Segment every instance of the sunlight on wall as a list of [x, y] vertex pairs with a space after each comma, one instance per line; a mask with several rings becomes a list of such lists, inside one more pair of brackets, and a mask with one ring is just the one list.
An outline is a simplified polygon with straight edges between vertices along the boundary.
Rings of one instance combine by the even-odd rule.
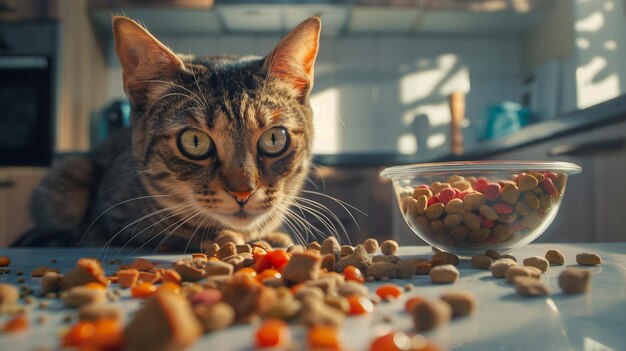
[[446, 135], [442, 133], [438, 133], [432, 135], [428, 137], [427, 144], [429, 149], [433, 149], [442, 146], [446, 141]]
[[469, 85], [467, 76], [452, 77], [448, 78], [447, 76], [458, 62], [458, 57], [454, 54], [445, 54], [439, 56], [435, 62], [435, 67], [431, 68], [427, 67], [416, 72], [403, 76], [400, 82], [401, 100], [402, 104], [410, 104], [422, 99], [426, 98], [432, 95], [437, 87], [442, 81], [446, 80], [446, 86], [458, 84], [465, 78], [468, 82], [461, 82], [461, 85]]
[[417, 140], [413, 134], [403, 134], [398, 138], [397, 147], [399, 153], [409, 155], [414, 154], [418, 151]]
[[620, 87], [619, 78], [615, 72], [596, 82], [596, 76], [607, 67], [607, 61], [604, 57], [596, 56], [586, 65], [579, 67], [576, 72], [577, 80], [579, 87], [577, 95], [579, 108], [589, 107], [620, 95]]
[[339, 136], [339, 126], [340, 122], [339, 109], [339, 97], [340, 93], [338, 88], [331, 88], [311, 95], [310, 101], [315, 117], [315, 134], [313, 144], [313, 152], [319, 154], [337, 153], [340, 149]]
[[578, 20], [575, 24], [575, 30], [579, 32], [595, 32], [601, 29], [604, 25], [604, 15], [600, 12], [594, 12], [585, 18]]
[[415, 116], [423, 114], [428, 116], [429, 121], [431, 126], [436, 126], [446, 124], [450, 122], [450, 109], [447, 100], [447, 96], [442, 96], [441, 99], [442, 102], [437, 104], [427, 104], [418, 106], [412, 109], [406, 111], [403, 117], [403, 122], [405, 126], [411, 124]]

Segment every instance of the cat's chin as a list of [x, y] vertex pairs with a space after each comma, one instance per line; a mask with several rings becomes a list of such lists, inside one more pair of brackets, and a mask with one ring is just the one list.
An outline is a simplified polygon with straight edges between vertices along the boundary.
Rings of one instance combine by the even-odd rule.
[[213, 216], [226, 226], [231, 228], [235, 230], [247, 231], [258, 228], [264, 221], [266, 217], [266, 213], [252, 213], [243, 211], [239, 211], [231, 214], [220, 214], [214, 213]]

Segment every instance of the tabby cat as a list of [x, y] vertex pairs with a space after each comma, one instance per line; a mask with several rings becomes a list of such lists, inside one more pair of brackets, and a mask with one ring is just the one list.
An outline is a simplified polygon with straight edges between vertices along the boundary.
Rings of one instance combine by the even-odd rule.
[[59, 160], [33, 194], [31, 209], [36, 228], [18, 241], [17, 245], [149, 246], [155, 249], [186, 250], [192, 247], [196, 250], [209, 242], [233, 241], [238, 244], [264, 239], [275, 245], [288, 246], [293, 242], [288, 235], [276, 231], [303, 185], [310, 164], [313, 127], [309, 96], [313, 83], [314, 65], [318, 51], [321, 22], [318, 17], [308, 18], [288, 34], [266, 58], [221, 56], [201, 58], [175, 54], [135, 21], [121, 16], [112, 18], [116, 50], [123, 70], [124, 89], [132, 105], [131, 130], [113, 136], [87, 155]]

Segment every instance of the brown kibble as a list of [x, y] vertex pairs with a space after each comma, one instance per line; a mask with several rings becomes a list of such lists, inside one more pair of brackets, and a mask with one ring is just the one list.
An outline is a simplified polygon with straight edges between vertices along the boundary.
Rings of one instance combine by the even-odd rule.
[[518, 201], [515, 206], [515, 211], [519, 214], [525, 216], [529, 214], [530, 212], [530, 206], [529, 208], [523, 200], [519, 201]]
[[546, 272], [549, 266], [549, 263], [545, 258], [537, 256], [533, 256], [525, 259], [523, 261], [524, 266], [530, 266], [535, 267], [542, 271], [542, 272]]
[[51, 292], [57, 292], [61, 289], [62, 279], [61, 275], [55, 272], [48, 272], [42, 277], [40, 282], [41, 288], [41, 295], [44, 296]]
[[413, 190], [412, 197], [416, 199], [421, 196], [432, 197], [433, 195], [432, 191], [428, 188], [417, 188], [417, 187]]
[[459, 278], [460, 274], [454, 265], [448, 264], [442, 264], [444, 265], [439, 265], [432, 268], [429, 273], [430, 278], [432, 283], [439, 284], [451, 284], [455, 282]]
[[366, 271], [368, 266], [372, 265], [372, 260], [365, 250], [362, 245], [358, 245], [355, 249], [354, 253], [348, 256], [342, 257], [337, 263], [337, 271], [342, 272], [348, 265], [352, 265], [361, 270], [362, 271]]
[[181, 296], [165, 292], [157, 293], [144, 304], [134, 315], [124, 330], [124, 338], [125, 346], [129, 349], [140, 351], [165, 350], [182, 350], [193, 344], [202, 334], [203, 329], [185, 298]]
[[480, 207], [481, 205], [485, 204], [486, 200], [486, 197], [482, 193], [476, 192], [475, 193], [471, 193], [465, 196], [463, 200], [464, 204], [464, 209], [467, 211], [477, 211]]
[[445, 227], [449, 229], [455, 228], [459, 226], [462, 223], [463, 219], [462, 215], [461, 215], [457, 213], [453, 213], [455, 214], [450, 214], [444, 217], [443, 222]]
[[78, 316], [79, 320], [83, 320], [94, 321], [101, 319], [121, 320], [121, 310], [117, 307], [108, 305], [98, 304], [88, 304], [81, 307], [78, 311]]
[[462, 225], [456, 227], [449, 230], [449, 236], [453, 238], [454, 239], [461, 241], [465, 241], [468, 237], [470, 232], [469, 228], [466, 227]]
[[138, 278], [138, 282], [146, 283], [155, 284], [161, 281], [161, 274], [158, 269], [153, 272], [139, 272]]
[[503, 201], [512, 205], [515, 205], [518, 199], [520, 194], [519, 190], [516, 185], [512, 184], [505, 184], [501, 191], [500, 195], [500, 199]]
[[492, 234], [494, 242], [499, 242], [507, 240], [513, 233], [513, 230], [507, 225], [501, 224], [497, 224], [492, 230]]
[[473, 313], [476, 307], [476, 297], [471, 293], [467, 291], [450, 291], [441, 295], [440, 298], [443, 301], [449, 304], [452, 310], [453, 317], [459, 317], [469, 315]]
[[491, 207], [487, 205], [481, 205], [479, 209], [479, 212], [486, 218], [491, 220], [495, 220], [498, 219], [498, 215], [496, 211]]
[[350, 308], [349, 302], [348, 301], [346, 297], [335, 295], [326, 295], [324, 298], [324, 302], [329, 306], [334, 308], [342, 312], [347, 314]]
[[564, 264], [565, 262], [565, 258], [564, 256], [559, 250], [555, 249], [551, 249], [546, 252], [545, 257], [547, 261], [548, 261], [550, 265], [555, 265], [559, 266]]
[[393, 240], [386, 240], [381, 244], [380, 248], [383, 255], [394, 255], [397, 253], [399, 246], [397, 242]]
[[290, 253], [301, 252], [302, 252], [306, 249], [301, 245], [293, 245], [289, 247], [288, 247], [286, 251], [286, 252]]
[[497, 278], [501, 278], [505, 277], [506, 272], [510, 267], [517, 266], [517, 264], [515, 261], [508, 259], [499, 259], [497, 260], [491, 264], [490, 268], [493, 276]]
[[315, 253], [304, 251], [306, 252], [293, 254], [290, 260], [282, 271], [282, 276], [284, 280], [293, 283], [300, 283], [308, 280], [317, 279], [319, 276], [321, 265], [321, 256]]
[[525, 174], [520, 176], [517, 180], [519, 189], [519, 191], [524, 192], [531, 190], [536, 187], [539, 183], [537, 179], [531, 175], [529, 174]]
[[[43, 277], [46, 273], [51, 272], [59, 273], [60, 271], [59, 269], [50, 267], [40, 266], [31, 272], [31, 277]], [[24, 273], [21, 272], [16, 272], [16, 275], [20, 275]]]
[[101, 266], [97, 260], [88, 258], [80, 258], [78, 261], [74, 269], [66, 274], [62, 278], [62, 290], [68, 290], [73, 287], [84, 285], [91, 282], [95, 282], [107, 286], [108, 281]]
[[406, 279], [410, 278], [415, 275], [416, 271], [416, 267], [417, 263], [423, 261], [419, 259], [402, 259], [397, 263], [398, 275], [399, 278]]
[[476, 255], [471, 258], [471, 262], [472, 266], [473, 267], [477, 269], [489, 269], [492, 263], [493, 263], [493, 259], [490, 257], [486, 255]]
[[335, 271], [336, 267], [336, 259], [334, 255], [332, 254], [327, 254], [322, 256], [321, 269], [325, 269], [327, 272], [331, 272]]
[[367, 270], [367, 275], [373, 277], [377, 280], [385, 279], [394, 279], [397, 275], [397, 268], [396, 264], [391, 263], [387, 262], [374, 262]]
[[340, 326], [344, 318], [344, 312], [337, 309], [326, 304], [322, 299], [312, 298], [306, 298], [301, 301], [302, 305], [299, 311], [293, 320], [296, 324], [309, 326], [320, 325], [328, 325], [337, 327]]
[[340, 245], [338, 241], [335, 237], [331, 236], [325, 239], [322, 244], [320, 248], [320, 254], [324, 255], [327, 254], [333, 254], [337, 260], [340, 258]]
[[234, 270], [233, 265], [225, 262], [217, 261], [208, 261], [205, 263], [204, 270], [207, 276], [226, 275], [231, 276]]
[[531, 209], [535, 209], [535, 210], [540, 208], [540, 201], [539, 197], [535, 194], [531, 192], [526, 192], [524, 195], [523, 200], [524, 198], [524, 203]]
[[367, 238], [363, 243], [363, 247], [365, 248], [366, 252], [370, 254], [374, 254], [377, 250], [379, 248], [379, 244], [377, 240], [373, 238]]
[[417, 304], [412, 310], [412, 314], [414, 325], [416, 332], [425, 332], [446, 324], [449, 322], [452, 316], [452, 309], [449, 304], [440, 300], [432, 300], [424, 299], [422, 302]]
[[429, 273], [432, 268], [432, 263], [430, 262], [419, 262], [418, 264], [417, 262], [415, 273], [417, 275], [425, 275], [429, 274]]
[[578, 265], [593, 266], [598, 265], [602, 263], [602, 259], [601, 258], [598, 254], [591, 252], [590, 253], [584, 252], [586, 253], [581, 253], [576, 255], [576, 261]]
[[83, 286], [75, 286], [70, 289], [62, 294], [61, 297], [65, 306], [70, 308], [79, 307], [89, 304], [103, 304], [106, 302], [106, 298], [105, 294], [102, 290], [98, 289], [94, 289]]
[[446, 230], [446, 228], [442, 220], [438, 219], [431, 221], [430, 226], [433, 232], [438, 233], [444, 233]]
[[514, 279], [514, 283], [517, 293], [524, 296], [542, 296], [550, 294], [550, 289], [539, 280], [535, 278], [531, 277], [519, 276]]
[[346, 281], [343, 285], [338, 288], [338, 294], [342, 296], [347, 297], [354, 295], [365, 297], [368, 297], [369, 293], [369, 290], [367, 286], [353, 281]]
[[124, 269], [117, 272], [118, 285], [123, 288], [130, 288], [134, 287], [137, 283], [139, 279], [139, 270], [132, 268]]
[[577, 294], [586, 292], [590, 290], [591, 286], [591, 274], [588, 270], [576, 268], [567, 268], [560, 274], [558, 279], [559, 285], [564, 294]]
[[517, 258], [509, 254], [504, 254], [506, 255], [502, 255], [501, 258], [503, 259], [505, 258], [513, 260], [515, 262], [517, 262]]
[[222, 246], [219, 249], [216, 253], [216, 257], [220, 260], [222, 260], [227, 257], [237, 254], [237, 249], [235, 243], [231, 242], [227, 242]]
[[0, 283], [0, 306], [6, 306], [16, 304], [19, 298], [19, 292], [17, 288], [13, 285], [9, 284]]
[[171, 269], [167, 269], [162, 271], [162, 280], [164, 283], [167, 282], [178, 284], [179, 284], [179, 286], [182, 281], [182, 277], [175, 270]]
[[182, 281], [191, 282], [197, 281], [201, 279], [206, 275], [204, 267], [207, 262], [206, 260], [198, 259], [187, 258], [183, 258], [176, 261], [174, 265], [174, 269], [181, 277]]
[[442, 203], [435, 203], [430, 206], [426, 209], [425, 214], [429, 219], [436, 219], [442, 216], [445, 210], [445, 205]]
[[[413, 216], [418, 215], [422, 215], [425, 213], [428, 206], [428, 198], [425, 194], [414, 199], [411, 199], [411, 201], [409, 205], [409, 214], [413, 214]], [[411, 213], [415, 210], [415, 214]]]
[[437, 194], [442, 190], [446, 188], [451, 188], [451, 185], [448, 183], [435, 182], [431, 184], [431, 187], [433, 194]]
[[458, 256], [448, 252], [438, 252], [433, 255], [431, 260], [435, 260], [442, 259], [445, 264], [447, 264], [458, 265], [460, 261]]
[[342, 258], [351, 254], [354, 253], [354, 247], [353, 247], [349, 245], [342, 245], [340, 249], [340, 258]]
[[235, 311], [231, 306], [223, 302], [218, 302], [210, 305], [204, 304], [198, 304], [193, 307], [193, 311], [198, 320], [201, 324], [205, 333], [207, 333], [219, 330], [224, 329], [232, 325], [235, 319]]
[[468, 239], [470, 242], [477, 243], [483, 242], [489, 237], [491, 233], [491, 229], [487, 228], [481, 228], [477, 230], [471, 230], [468, 236]]
[[11, 259], [9, 257], [5, 256], [0, 256], [0, 267], [5, 267], [11, 264]]
[[248, 267], [253, 265], [255, 261], [251, 253], [240, 253], [224, 258], [223, 262], [232, 265], [235, 271], [236, 271], [244, 267]]
[[445, 213], [448, 214], [457, 214], [463, 211], [465, 205], [464, 204], [463, 200], [462, 200], [458, 198], [455, 198], [451, 200], [445, 205]]
[[527, 277], [531, 277], [536, 279], [540, 279], [541, 272], [538, 268], [530, 266], [527, 267], [523, 266], [512, 266], [506, 271], [505, 276], [506, 280], [510, 283], [513, 283], [515, 278], [522, 276]]
[[402, 259], [398, 256], [394, 255], [377, 255], [372, 258], [372, 262], [374, 263], [379, 262], [386, 262], [393, 263], [395, 264], [401, 260]]
[[462, 216], [462, 220], [465, 225], [466, 226], [470, 229], [473, 230], [479, 230], [481, 227], [481, 221], [480, 217], [476, 214], [472, 212], [464, 212]]
[[488, 249], [490, 250], [485, 251], [485, 255], [493, 259], [494, 260], [500, 259], [502, 257], [501, 254], [496, 251], [492, 249]]

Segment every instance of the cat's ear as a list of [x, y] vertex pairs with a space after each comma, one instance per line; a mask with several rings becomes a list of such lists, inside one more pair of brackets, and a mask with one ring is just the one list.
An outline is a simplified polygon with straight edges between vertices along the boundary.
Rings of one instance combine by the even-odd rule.
[[301, 101], [305, 101], [313, 85], [313, 78], [314, 64], [318, 53], [320, 32], [321, 28], [321, 19], [317, 16], [308, 18], [291, 31], [274, 49], [267, 57], [265, 63], [269, 75], [286, 81], [293, 89], [296, 97]]
[[124, 87], [131, 100], [138, 93], [148, 93], [148, 88], [154, 80], [166, 80], [174, 75], [177, 70], [185, 68], [181, 59], [153, 36], [143, 27], [136, 22], [126, 17], [120, 16], [113, 16], [113, 31], [116, 49], [123, 71]]

